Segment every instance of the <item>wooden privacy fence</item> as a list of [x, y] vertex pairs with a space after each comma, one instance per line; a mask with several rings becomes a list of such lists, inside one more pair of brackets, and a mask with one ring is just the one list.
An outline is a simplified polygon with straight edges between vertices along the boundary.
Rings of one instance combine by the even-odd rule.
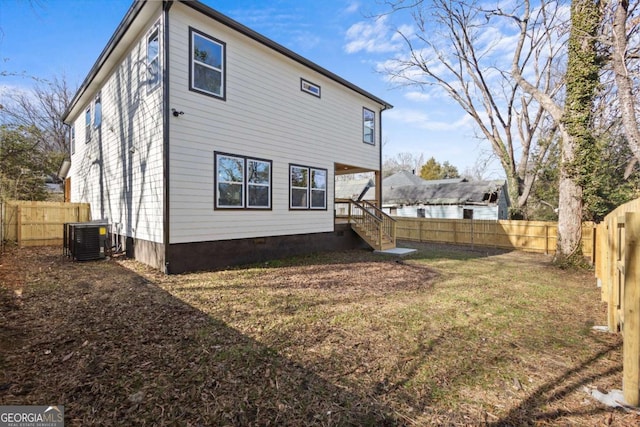
[[623, 393], [625, 401], [628, 405], [637, 406], [640, 402], [640, 198], [619, 207], [608, 215], [596, 228], [596, 276], [602, 292], [602, 300], [607, 302], [607, 317], [608, 327], [611, 332], [623, 332]]
[[[397, 239], [415, 241], [456, 244], [518, 250], [550, 254], [555, 253], [557, 240], [557, 223], [540, 221], [501, 220], [497, 221], [487, 220], [471, 220], [393, 217], [396, 219]], [[594, 223], [585, 221], [582, 228], [582, 246], [583, 254], [593, 262], [594, 258]]]
[[89, 204], [83, 203], [43, 202], [21, 201], [7, 201], [2, 204], [2, 231], [3, 239], [7, 241], [15, 241], [20, 247], [33, 246], [63, 245], [63, 224], [70, 222], [84, 222], [90, 220], [90, 211]]

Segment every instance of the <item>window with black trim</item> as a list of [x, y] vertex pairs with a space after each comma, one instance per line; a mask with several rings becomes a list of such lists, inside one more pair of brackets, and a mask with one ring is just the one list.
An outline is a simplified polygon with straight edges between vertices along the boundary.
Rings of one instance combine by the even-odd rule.
[[271, 209], [271, 195], [272, 161], [254, 158], [231, 154], [215, 152], [215, 209]]
[[315, 96], [319, 98], [321, 97], [321, 87], [318, 85], [301, 78], [301, 90]]
[[75, 125], [72, 124], [70, 127], [70, 142], [71, 154], [74, 154], [75, 152]]
[[157, 25], [147, 38], [147, 71], [148, 77], [147, 81], [149, 90], [151, 90], [158, 86], [160, 81], [160, 55], [159, 32]]
[[189, 32], [190, 42], [190, 90], [218, 98], [225, 99], [225, 83], [226, 43], [218, 40], [194, 29], [190, 28]]
[[93, 123], [95, 128], [97, 129], [101, 126], [102, 120], [102, 114], [101, 97], [102, 96], [98, 95], [95, 100], [94, 103], [94, 121]]
[[290, 164], [290, 209], [300, 210], [309, 209], [327, 209], [327, 170], [299, 165]]
[[363, 142], [370, 144], [375, 144], [375, 112], [366, 108], [363, 108]]
[[88, 143], [91, 139], [91, 110], [90, 106], [86, 109], [85, 114], [85, 143]]

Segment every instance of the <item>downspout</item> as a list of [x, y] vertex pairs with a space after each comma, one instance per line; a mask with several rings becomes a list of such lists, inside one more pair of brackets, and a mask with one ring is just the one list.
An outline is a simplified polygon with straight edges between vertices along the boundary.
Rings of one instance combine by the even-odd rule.
[[162, 74], [163, 98], [162, 102], [163, 106], [163, 211], [163, 235], [164, 257], [164, 273], [169, 274], [170, 270], [169, 262], [170, 258], [169, 243], [170, 245], [170, 191], [169, 187], [170, 181], [170, 163], [169, 161], [170, 129], [169, 84], [169, 11], [174, 2], [165, 0], [163, 3], [163, 70]]

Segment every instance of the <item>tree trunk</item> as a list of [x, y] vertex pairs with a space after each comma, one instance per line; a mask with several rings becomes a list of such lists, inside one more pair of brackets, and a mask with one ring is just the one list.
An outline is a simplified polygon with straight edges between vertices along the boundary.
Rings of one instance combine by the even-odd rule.
[[631, 77], [627, 68], [627, 36], [626, 23], [628, 15], [629, 4], [629, 0], [612, 0], [611, 5], [616, 4], [616, 9], [614, 14], [613, 29], [613, 49], [612, 62], [617, 89], [617, 94], [626, 135], [629, 146], [637, 161], [640, 161], [640, 131], [636, 114], [635, 105], [637, 101], [633, 94], [633, 85]]
[[566, 77], [566, 99], [562, 122], [564, 126], [563, 135], [561, 168], [560, 173], [558, 235], [556, 261], [570, 259], [580, 255], [581, 239], [583, 184], [590, 184], [584, 181], [596, 163], [593, 158], [597, 156], [595, 140], [592, 134], [592, 117], [593, 101], [599, 80], [599, 68], [596, 49], [597, 30], [600, 23], [601, 15], [598, 0], [573, 0], [571, 6], [571, 31], [569, 39], [568, 58]]
[[[583, 188], [567, 173], [566, 168], [562, 168], [559, 183], [559, 204], [558, 227], [556, 261], [561, 261], [572, 258], [577, 255], [580, 255], [582, 232], [582, 213], [583, 207], [582, 198]], [[563, 142], [563, 157], [565, 156], [564, 147], [570, 145], [565, 139]]]

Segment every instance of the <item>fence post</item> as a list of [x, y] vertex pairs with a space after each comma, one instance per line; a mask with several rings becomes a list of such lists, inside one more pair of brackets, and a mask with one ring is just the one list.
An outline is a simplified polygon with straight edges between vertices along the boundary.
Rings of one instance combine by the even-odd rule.
[[625, 403], [632, 406], [638, 406], [640, 398], [640, 290], [639, 282], [640, 278], [640, 213], [628, 211], [625, 215], [625, 257], [624, 264], [625, 272], [624, 291], [623, 364], [623, 392]]
[[18, 203], [17, 210], [16, 218], [17, 234], [17, 239], [18, 247], [22, 248], [22, 206]]
[[545, 255], [548, 255], [549, 253], [549, 227], [546, 223], [545, 225]]

